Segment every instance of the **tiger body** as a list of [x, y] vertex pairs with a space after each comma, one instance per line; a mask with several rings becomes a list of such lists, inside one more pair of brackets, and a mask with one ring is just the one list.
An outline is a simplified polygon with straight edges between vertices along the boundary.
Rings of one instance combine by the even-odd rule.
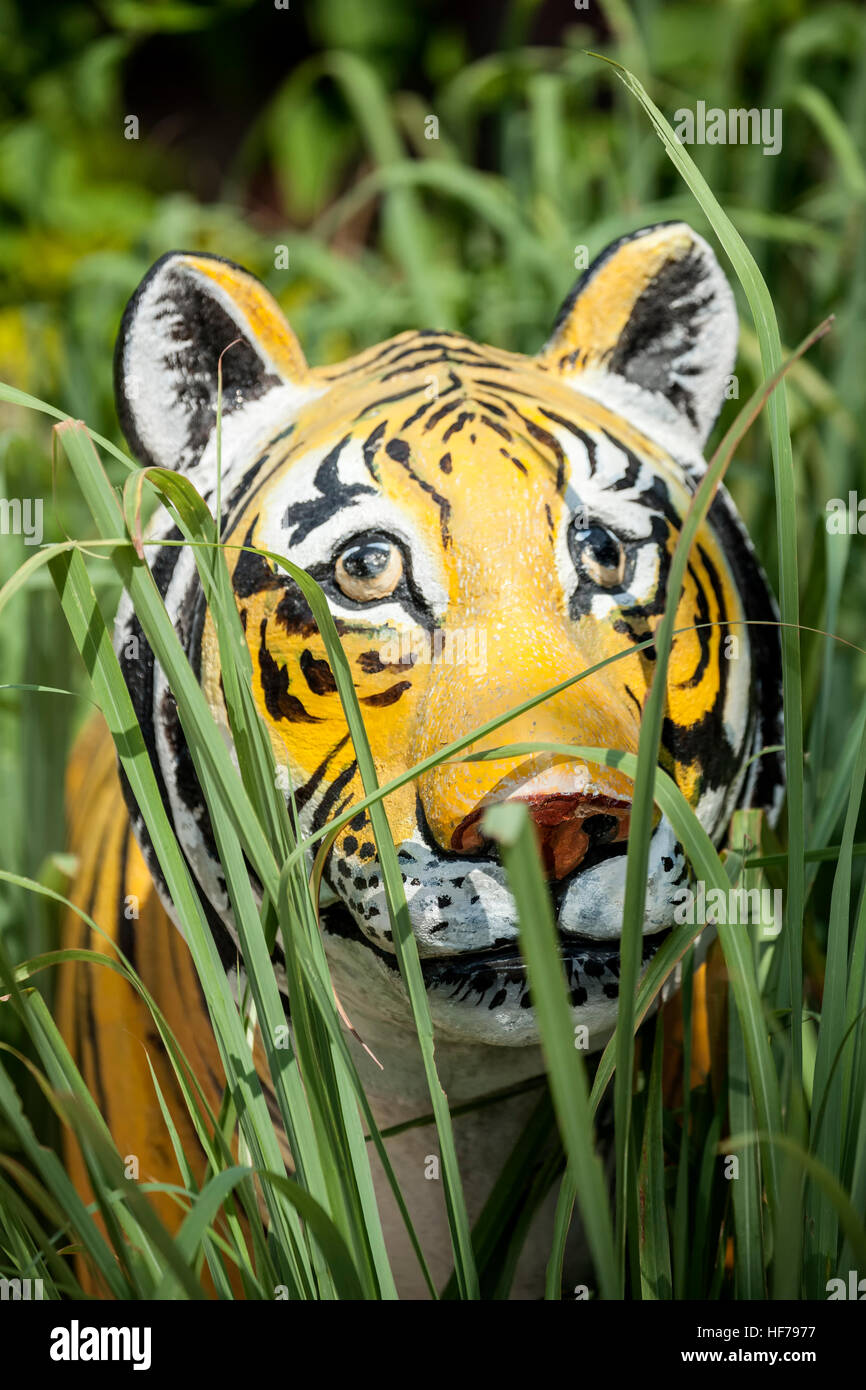
[[[703, 467], [701, 451], [736, 350], [736, 317], [730, 293], [708, 246], [676, 223], [625, 238], [596, 262], [566, 304], [550, 342], [534, 360], [440, 331], [406, 332], [337, 366], [308, 369], [290, 330], [261, 286], [226, 261], [180, 254], [159, 261], [127, 310], [116, 357], [119, 407], [126, 435], [141, 461], [182, 468], [212, 507], [221, 500], [221, 536], [253, 669], [253, 694], [305, 835], [349, 811], [365, 794], [325, 644], [298, 585], [263, 550], [301, 565], [325, 591], [352, 675], [380, 784], [392, 781], [462, 736], [588, 668], [601, 667], [472, 744], [471, 750], [532, 743], [636, 749], [673, 550]], [[615, 1026], [631, 783], [623, 773], [559, 753], [533, 751], [494, 760], [443, 763], [393, 791], [385, 802], [434, 1021], [439, 1071], [452, 1105], [537, 1074], [544, 1067], [504, 872], [480, 828], [484, 809], [504, 799], [521, 800], [532, 816], [553, 896], [574, 1018], [599, 1048]], [[694, 545], [677, 615], [660, 759], [717, 843], [737, 806], [777, 807], [782, 785], [780, 758], [762, 750], [780, 743], [780, 669], [773, 603], [732, 504], [721, 491]], [[381, 1125], [397, 1124], [429, 1108], [408, 1005], [396, 960], [374, 834], [363, 809], [341, 826], [326, 865], [321, 902], [323, 938], [337, 994], [384, 1070], [355, 1049]], [[239, 945], [213, 832], [170, 690], [127, 601], [117, 614], [116, 647], [170, 817], [192, 871], [224, 966], [240, 988]], [[190, 549], [170, 543], [151, 552], [154, 576], [217, 722], [230, 739], [216, 636]], [[532, 1102], [521, 1096], [458, 1122], [471, 1210], [478, 1210]], [[691, 870], [669, 822], [659, 815], [650, 842], [643, 960], [663, 941]], [[404, 1134], [394, 1150], [439, 1275], [448, 1273], [447, 1227], [437, 1186], [422, 1179], [431, 1131]], [[515, 1292], [539, 1288], [550, 1210], [528, 1244]], [[129, 820], [167, 915], [174, 912], [146, 827], [130, 799]], [[222, 478], [216, 483], [215, 356], [240, 337], [223, 362]], [[390, 1235], [406, 1293], [418, 1291], [396, 1220]], [[81, 1024], [70, 994], [66, 1017], [84, 1051]], [[287, 992], [280, 944], [273, 953], [277, 982]], [[152, 539], [178, 539], [159, 521]]]

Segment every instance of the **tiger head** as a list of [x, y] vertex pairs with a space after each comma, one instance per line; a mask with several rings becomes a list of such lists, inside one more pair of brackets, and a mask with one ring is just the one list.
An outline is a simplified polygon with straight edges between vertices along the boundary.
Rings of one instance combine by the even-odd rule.
[[[380, 783], [389, 782], [481, 725], [618, 653], [627, 653], [473, 743], [470, 750], [533, 742], [636, 749], [673, 550], [703, 466], [701, 449], [720, 407], [736, 354], [737, 320], [732, 293], [708, 245], [684, 224], [668, 224], [625, 236], [596, 259], [564, 304], [550, 339], [534, 359], [482, 345], [454, 332], [405, 332], [336, 366], [310, 368], [275, 302], [259, 281], [229, 261], [192, 253], [170, 253], [154, 265], [126, 310], [115, 359], [119, 412], [131, 448], [142, 461], [183, 470], [213, 508], [216, 500], [217, 359], [223, 355], [221, 533], [254, 672], [253, 693], [305, 834], [349, 810], [365, 792], [323, 639], [297, 583], [256, 549], [283, 555], [309, 572], [326, 594], [354, 681]], [[572, 757], [539, 752], [492, 761], [448, 761], [389, 794], [386, 806], [436, 1028], [446, 1038], [495, 1044], [532, 1044], [538, 1037], [504, 871], [481, 826], [484, 809], [507, 798], [524, 802], [534, 823], [553, 899], [574, 1014], [598, 1044], [614, 1026], [632, 782], [622, 773]], [[721, 490], [695, 542], [678, 608], [660, 759], [717, 843], [737, 806], [776, 807], [783, 783], [778, 746], [781, 716], [779, 643], [773, 601], [729, 497]], [[323, 930], [338, 992], [394, 1021], [408, 1018], [369, 815], [359, 810], [338, 832], [325, 872]], [[232, 916], [209, 821], [169, 690], [127, 604], [119, 612], [117, 645], [180, 842], [195, 875], [227, 969], [238, 958]], [[189, 549], [169, 545], [154, 551], [153, 572], [216, 718], [228, 731], [216, 637]], [[643, 955], [648, 961], [668, 931], [690, 866], [663, 815], [651, 835]], [[134, 807], [130, 808], [158, 883], [159, 868]]]

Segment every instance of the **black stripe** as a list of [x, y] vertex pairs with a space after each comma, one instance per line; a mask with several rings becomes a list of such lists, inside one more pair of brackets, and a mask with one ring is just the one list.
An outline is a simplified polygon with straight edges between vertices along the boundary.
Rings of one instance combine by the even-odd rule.
[[463, 401], [459, 400], [449, 402], [438, 410], [434, 415], [429, 418], [424, 427], [425, 432], [432, 430], [439, 421], [452, 411], [459, 408]]
[[306, 682], [312, 693], [319, 696], [333, 694], [338, 690], [330, 665], [326, 659], [316, 659], [310, 651], [306, 648], [302, 651], [299, 664]]
[[513, 438], [511, 432], [503, 425], [483, 414], [481, 416], [481, 422], [505, 439], [510, 442]]
[[349, 740], [348, 732], [334, 746], [314, 771], [304, 785], [294, 792], [294, 798], [296, 809], [300, 813], [317, 789], [330, 762]]
[[452, 422], [442, 435], [442, 443], [447, 443], [451, 436], [462, 431], [465, 425], [476, 418], [475, 413], [468, 411], [461, 412], [456, 421]]
[[129, 825], [123, 839], [121, 854], [119, 891], [116, 910], [117, 916], [117, 945], [128, 959], [131, 965], [136, 969], [136, 938], [133, 920], [126, 916], [126, 893], [130, 843], [133, 831]]
[[574, 422], [542, 406], [540, 412], [553, 422], [563, 427], [580, 440], [587, 452], [591, 477], [595, 473], [597, 465], [597, 442], [591, 435]]
[[286, 528], [292, 527], [291, 534], [287, 539], [287, 547], [296, 546], [333, 515], [335, 511], [341, 510], [351, 498], [364, 494], [375, 495], [376, 489], [368, 485], [356, 483], [344, 483], [339, 477], [337, 469], [340, 456], [352, 437], [347, 433], [330, 451], [317, 468], [313, 483], [320, 496], [287, 506], [281, 524]]
[[284, 719], [293, 723], [307, 723], [322, 722], [319, 718], [310, 714], [298, 698], [289, 692], [289, 675], [287, 666], [279, 664], [272, 656], [268, 648], [266, 635], [268, 619], [263, 617], [260, 624], [260, 642], [258, 656], [262, 689], [267, 710], [273, 719], [280, 720]]
[[566, 477], [566, 457], [561, 446], [552, 434], [523, 415], [516, 407], [512, 407], [514, 412], [526, 427], [532, 439], [550, 451], [556, 461], [556, 492], [562, 492]]
[[395, 684], [384, 691], [368, 696], [360, 697], [360, 703], [375, 707], [388, 707], [397, 702], [407, 690], [411, 688], [411, 681], [404, 680]]
[[444, 548], [448, 548], [451, 539], [449, 527], [450, 511], [450, 503], [430, 484], [423, 479], [414, 471], [409, 462], [409, 456], [410, 450], [407, 442], [399, 439], [390, 441], [385, 451], [402, 465], [413, 479], [424, 491], [430, 495], [440, 510], [440, 530]]
[[357, 421], [369, 416], [371, 411], [377, 411], [380, 407], [391, 404], [415, 395], [423, 388], [417, 385], [412, 386], [400, 392], [377, 398], [365, 407], [353, 420]]
[[313, 829], [318, 830], [324, 825], [335, 803], [345, 788], [354, 777], [357, 770], [357, 761], [353, 760], [338, 776], [328, 789], [315, 811], [313, 817]]
[[379, 474], [375, 462], [375, 457], [387, 425], [387, 421], [382, 421], [371, 433], [364, 442], [362, 446], [363, 459], [366, 467], [376, 482], [380, 482]]
[[[699, 685], [709, 664], [712, 630], [708, 625], [710, 621], [710, 610], [703, 587], [691, 563], [688, 564], [688, 572], [692, 577], [697, 593], [697, 610], [694, 617], [699, 645], [699, 657], [694, 672], [685, 680], [676, 684], [677, 689], [693, 689]], [[720, 647], [724, 639], [720, 631]]]

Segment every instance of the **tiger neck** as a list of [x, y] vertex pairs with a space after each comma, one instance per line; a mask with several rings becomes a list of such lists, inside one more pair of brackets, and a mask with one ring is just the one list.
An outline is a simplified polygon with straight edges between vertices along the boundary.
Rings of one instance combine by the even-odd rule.
[[[352, 1022], [362, 1042], [352, 1039], [354, 1058], [378, 1123], [388, 1126], [431, 1114], [430, 1090], [417, 1035], [413, 1027], [373, 1015], [356, 1003], [349, 1010]], [[544, 1063], [540, 1047], [503, 1047], [450, 1039], [436, 1032], [434, 1058], [439, 1079], [451, 1108], [467, 1105], [500, 1090], [507, 1090], [544, 1074]], [[485, 1105], [479, 1113], [486, 1128], [494, 1123], [493, 1106]]]
[[[431, 1118], [431, 1097], [415, 1030], [363, 1016], [364, 1010], [350, 1010], [353, 1024], [378, 1061], [374, 1061], [353, 1038], [353, 1054], [379, 1129], [385, 1131], [417, 1119], [423, 1121], [385, 1139], [387, 1152], [424, 1253], [433, 1283], [440, 1292], [452, 1274], [453, 1256], [437, 1130]], [[541, 1095], [540, 1086], [523, 1087], [519, 1084], [544, 1073], [540, 1048], [510, 1048], [453, 1042], [436, 1036], [435, 1065], [450, 1108], [459, 1173], [470, 1225], [476, 1222], [493, 1187]], [[371, 1168], [391, 1266], [400, 1297], [425, 1298], [429, 1294], [378, 1156], [371, 1154]], [[551, 1245], [555, 1193], [551, 1193], [529, 1230], [514, 1278], [511, 1297], [540, 1298], [544, 1288], [544, 1273]], [[513, 1093], [458, 1114], [454, 1111], [492, 1093], [511, 1089]]]

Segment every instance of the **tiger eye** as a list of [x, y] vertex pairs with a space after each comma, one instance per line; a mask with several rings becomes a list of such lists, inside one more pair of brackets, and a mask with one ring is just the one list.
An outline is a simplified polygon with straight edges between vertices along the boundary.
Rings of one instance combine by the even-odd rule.
[[354, 542], [341, 552], [336, 561], [334, 575], [337, 585], [346, 596], [357, 602], [368, 602], [388, 596], [395, 590], [403, 573], [403, 563], [399, 548], [391, 541], [383, 537], [370, 537]]
[[620, 542], [611, 532], [600, 526], [591, 526], [571, 531], [569, 538], [569, 547], [576, 567], [593, 582], [601, 587], [612, 588], [622, 584], [625, 572], [625, 553]]

